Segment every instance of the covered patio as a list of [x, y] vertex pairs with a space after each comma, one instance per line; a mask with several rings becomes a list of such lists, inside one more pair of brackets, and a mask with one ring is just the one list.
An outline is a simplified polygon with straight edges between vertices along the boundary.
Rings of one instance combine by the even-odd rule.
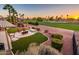
[[[6, 30], [8, 28], [12, 27], [16, 27], [16, 26], [5, 20], [0, 20], [0, 43], [3, 43], [4, 50], [3, 48], [4, 52], [10, 51], [12, 48], [11, 43], [11, 39], [8, 34]], [[1, 48], [0, 50], [1, 52]]]

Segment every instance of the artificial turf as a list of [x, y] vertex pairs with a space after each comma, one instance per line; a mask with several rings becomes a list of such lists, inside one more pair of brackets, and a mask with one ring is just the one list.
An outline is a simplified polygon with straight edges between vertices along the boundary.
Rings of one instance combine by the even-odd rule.
[[38, 45], [42, 43], [47, 40], [47, 36], [46, 38], [43, 34], [39, 33], [37, 33], [33, 35], [27, 37], [21, 38], [19, 40], [12, 42], [12, 45], [13, 49], [12, 49], [14, 53], [18, 50], [18, 51], [23, 52], [21, 51], [27, 50], [28, 47], [30, 43], [37, 43]]

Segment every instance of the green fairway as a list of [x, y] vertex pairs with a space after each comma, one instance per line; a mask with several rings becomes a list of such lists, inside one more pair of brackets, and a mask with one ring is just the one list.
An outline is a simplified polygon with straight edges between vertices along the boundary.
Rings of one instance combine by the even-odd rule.
[[[79, 24], [66, 23], [57, 23], [53, 22], [53, 24], [51, 21], [47, 21], [39, 22], [38, 20], [38, 22], [40, 25], [44, 25], [54, 27], [67, 29], [77, 31], [79, 31]], [[32, 22], [37, 22], [35, 20], [28, 20], [24, 21], [25, 23]]]
[[48, 26], [61, 28], [72, 30], [77, 31], [79, 31], [79, 24], [75, 24], [67, 23], [56, 23], [44, 22], [40, 22], [39, 24]]
[[30, 43], [37, 43], [38, 45], [43, 42], [47, 40], [47, 37], [46, 37], [40, 33], [37, 33], [33, 35], [28, 37], [20, 38], [19, 40], [12, 42], [13, 52], [18, 51], [16, 50], [22, 51], [27, 50], [28, 47]]

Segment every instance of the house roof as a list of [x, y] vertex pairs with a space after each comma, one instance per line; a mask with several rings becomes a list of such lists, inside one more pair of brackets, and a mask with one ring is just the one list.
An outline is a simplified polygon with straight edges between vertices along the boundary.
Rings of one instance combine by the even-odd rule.
[[15, 27], [15, 25], [14, 25], [9, 22], [5, 20], [4, 21], [0, 20], [0, 27], [5, 27], [3, 28], [7, 27], [5, 28], [10, 27]]

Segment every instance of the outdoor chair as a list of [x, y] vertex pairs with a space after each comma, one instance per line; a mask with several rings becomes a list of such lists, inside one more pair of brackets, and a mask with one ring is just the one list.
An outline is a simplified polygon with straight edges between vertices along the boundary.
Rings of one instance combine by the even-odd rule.
[[23, 31], [22, 33], [23, 35], [29, 32], [27, 31]]
[[32, 29], [37, 29], [34, 27], [32, 27]]

